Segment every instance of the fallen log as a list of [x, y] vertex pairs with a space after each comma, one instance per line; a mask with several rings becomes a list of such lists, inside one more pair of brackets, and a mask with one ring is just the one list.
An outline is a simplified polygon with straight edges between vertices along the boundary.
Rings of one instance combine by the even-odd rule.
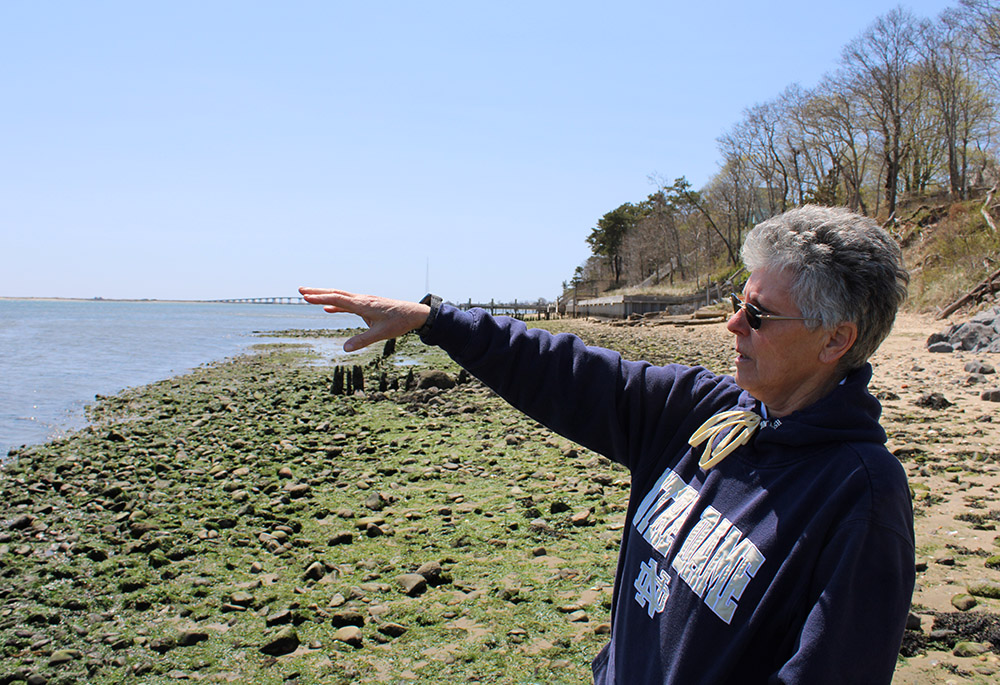
[[949, 316], [963, 306], [974, 301], [980, 301], [989, 294], [995, 293], [996, 289], [994, 282], [1000, 278], [1000, 268], [991, 274], [960, 298], [942, 310], [937, 316], [937, 320], [943, 319]]

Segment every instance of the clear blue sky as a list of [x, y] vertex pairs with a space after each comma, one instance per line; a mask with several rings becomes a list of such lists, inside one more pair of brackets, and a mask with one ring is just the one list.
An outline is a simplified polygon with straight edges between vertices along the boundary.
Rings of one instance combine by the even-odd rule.
[[[808, 87], [836, 67], [843, 46], [896, 4], [885, 0], [719, 2], [433, 2], [221, 2], [36, 2], [9, 0], [0, 5], [0, 296], [120, 297], [202, 299], [295, 294], [297, 285], [315, 285], [418, 299], [429, 288], [452, 301], [553, 298], [589, 252], [584, 240], [601, 215], [626, 201], [639, 201], [654, 190], [648, 177], [686, 177], [699, 187], [718, 169], [717, 138], [739, 120], [745, 107], [773, 98], [792, 82]], [[931, 18], [956, 2], [921, 0], [902, 4], [919, 16]]]

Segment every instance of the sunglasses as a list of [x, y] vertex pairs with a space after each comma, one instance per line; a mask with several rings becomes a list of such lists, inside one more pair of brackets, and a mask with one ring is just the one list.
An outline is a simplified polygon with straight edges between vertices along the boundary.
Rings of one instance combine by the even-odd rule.
[[784, 316], [765, 313], [753, 304], [744, 301], [733, 292], [730, 296], [734, 314], [738, 312], [742, 309], [745, 313], [747, 324], [754, 330], [759, 330], [764, 319], [783, 320], [809, 320], [809, 317], [800, 317]]

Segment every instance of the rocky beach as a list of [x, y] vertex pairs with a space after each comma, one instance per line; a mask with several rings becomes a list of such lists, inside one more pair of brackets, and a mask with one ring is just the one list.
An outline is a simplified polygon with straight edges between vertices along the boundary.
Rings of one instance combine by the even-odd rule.
[[[304, 345], [265, 343], [253, 353], [97, 401], [89, 410], [90, 426], [61, 440], [15, 452], [0, 472], [0, 495], [7, 504], [0, 525], [0, 684], [167, 682], [307, 683], [408, 682], [589, 683], [589, 662], [607, 639], [612, 583], [628, 488], [628, 473], [518, 414], [444, 356], [407, 335], [393, 350], [374, 349], [348, 358], [349, 366], [331, 366]], [[930, 352], [927, 338], [948, 326], [925, 315], [904, 314], [876, 357], [872, 391], [882, 399], [889, 446], [906, 467], [914, 496], [918, 585], [894, 683], [991, 683], [1000, 679], [1000, 408], [988, 391], [1000, 389], [1000, 354], [988, 351]], [[730, 365], [732, 340], [721, 323], [677, 327], [647, 320], [628, 327], [564, 319], [541, 324], [652, 362], [699, 363], [723, 373]]]

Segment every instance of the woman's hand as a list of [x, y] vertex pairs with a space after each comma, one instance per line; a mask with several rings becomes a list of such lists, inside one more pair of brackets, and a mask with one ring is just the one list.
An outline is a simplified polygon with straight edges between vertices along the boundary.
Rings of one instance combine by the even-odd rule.
[[345, 351], [352, 352], [363, 348], [380, 341], [398, 337], [408, 332], [421, 328], [427, 320], [431, 307], [422, 304], [367, 295], [350, 293], [345, 291], [302, 287], [299, 291], [307, 303], [324, 306], [325, 311], [332, 313], [350, 313], [361, 317], [369, 327], [366, 331], [347, 340], [343, 346]]

